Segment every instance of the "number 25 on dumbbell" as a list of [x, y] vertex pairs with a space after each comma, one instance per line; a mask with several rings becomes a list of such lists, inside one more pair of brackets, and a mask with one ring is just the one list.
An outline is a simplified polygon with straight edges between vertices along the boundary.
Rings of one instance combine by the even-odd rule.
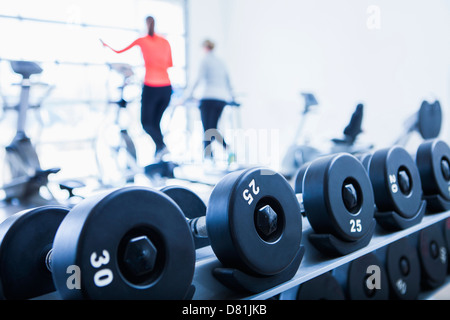
[[[258, 195], [259, 191], [260, 191], [259, 187], [257, 187], [254, 179], [253, 178], [249, 184], [249, 189], [245, 189], [243, 192], [243, 197], [248, 203], [250, 206], [253, 201], [254, 200], [253, 195]], [[250, 189], [251, 191], [248, 190]]]
[[302, 211], [306, 216], [314, 232], [308, 235], [309, 241], [322, 253], [333, 256], [344, 255], [366, 246], [370, 241], [375, 230], [374, 209], [374, 201], [373, 190], [367, 172], [359, 160], [349, 154], [341, 153], [316, 159], [312, 162], [301, 167], [295, 179], [295, 191], [300, 199]]

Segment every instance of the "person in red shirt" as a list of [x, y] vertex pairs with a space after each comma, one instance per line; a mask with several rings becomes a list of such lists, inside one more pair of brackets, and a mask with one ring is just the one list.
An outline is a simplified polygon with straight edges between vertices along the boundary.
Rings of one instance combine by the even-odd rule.
[[161, 130], [160, 122], [164, 112], [170, 102], [172, 91], [171, 83], [167, 69], [173, 66], [172, 59], [171, 47], [168, 41], [161, 36], [156, 34], [154, 30], [155, 24], [155, 19], [150, 16], [146, 18], [148, 30], [148, 34], [135, 40], [128, 46], [121, 50], [115, 50], [101, 40], [103, 46], [107, 47], [117, 53], [125, 52], [135, 46], [139, 46], [141, 50], [145, 64], [145, 75], [141, 103], [141, 121], [143, 128], [151, 137], [156, 145], [155, 160], [160, 161], [163, 155], [168, 153]]

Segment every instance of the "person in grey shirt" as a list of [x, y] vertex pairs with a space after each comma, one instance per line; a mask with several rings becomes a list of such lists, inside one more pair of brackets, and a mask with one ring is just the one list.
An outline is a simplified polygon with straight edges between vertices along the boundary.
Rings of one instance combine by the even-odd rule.
[[[211, 150], [211, 143], [215, 140], [222, 144], [223, 148], [228, 151], [228, 146], [223, 137], [220, 133], [217, 128], [218, 123], [223, 110], [227, 103], [234, 100], [234, 97], [227, 69], [223, 61], [215, 55], [214, 50], [215, 44], [209, 40], [205, 40], [202, 44], [205, 51], [205, 55], [200, 65], [198, 76], [193, 86], [190, 91], [189, 97], [191, 98], [198, 86], [203, 85], [203, 90], [201, 96], [199, 108], [201, 114], [201, 118], [204, 130], [204, 154], [205, 158], [213, 158]], [[230, 158], [231, 153], [228, 152]]]

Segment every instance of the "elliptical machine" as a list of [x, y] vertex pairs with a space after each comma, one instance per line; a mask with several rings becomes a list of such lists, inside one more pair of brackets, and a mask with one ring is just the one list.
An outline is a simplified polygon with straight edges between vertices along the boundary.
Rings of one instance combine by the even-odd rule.
[[20, 99], [19, 103], [15, 108], [18, 114], [16, 132], [15, 136], [9, 145], [5, 149], [5, 156], [4, 173], [3, 181], [4, 201], [11, 203], [15, 201], [25, 205], [35, 205], [48, 204], [51, 200], [43, 198], [40, 194], [40, 188], [48, 185], [48, 175], [60, 172], [59, 168], [42, 169], [40, 163], [36, 150], [30, 139], [25, 132], [27, 112], [30, 107], [29, 102], [30, 90], [32, 83], [29, 78], [33, 75], [42, 73], [43, 70], [37, 63], [29, 61], [10, 61], [11, 66], [13, 71], [22, 76]]
[[312, 93], [301, 92], [300, 93], [304, 100], [304, 106], [301, 118], [292, 143], [286, 152], [282, 160], [281, 167], [281, 172], [287, 179], [291, 179], [302, 165], [311, 159], [318, 157], [321, 153], [320, 151], [306, 142], [303, 135], [303, 131], [307, 118], [311, 111], [311, 107], [318, 105], [318, 103], [315, 97]]
[[122, 84], [118, 87], [120, 95], [119, 99], [114, 101], [108, 101], [108, 105], [114, 105], [116, 108], [113, 123], [108, 122], [106, 125], [100, 127], [95, 147], [95, 152], [96, 160], [99, 172], [99, 180], [102, 185], [110, 186], [121, 185], [125, 183], [133, 183], [136, 174], [143, 172], [143, 169], [139, 167], [138, 162], [136, 146], [128, 132], [127, 127], [121, 124], [121, 114], [125, 112], [130, 101], [126, 100], [124, 94], [125, 88], [131, 83], [131, 79], [134, 73], [131, 65], [123, 63], [111, 63], [109, 66], [110, 70], [114, 71], [122, 77]]

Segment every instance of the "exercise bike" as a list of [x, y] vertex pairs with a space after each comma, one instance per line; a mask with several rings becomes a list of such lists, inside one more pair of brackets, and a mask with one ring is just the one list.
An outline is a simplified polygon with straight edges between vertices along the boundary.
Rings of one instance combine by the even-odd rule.
[[[5, 160], [3, 174], [3, 200], [9, 203], [15, 202], [26, 205], [41, 205], [50, 203], [56, 200], [52, 197], [47, 185], [49, 175], [59, 172], [59, 168], [42, 169], [35, 147], [25, 132], [26, 125], [27, 113], [28, 109], [39, 107], [37, 106], [30, 106], [29, 101], [30, 93], [30, 89], [33, 84], [29, 78], [33, 75], [40, 74], [43, 70], [39, 65], [34, 62], [28, 61], [10, 61], [11, 67], [14, 72], [22, 76], [20, 85], [21, 89], [19, 104], [9, 109], [14, 109], [18, 112], [16, 133], [10, 144], [5, 147]], [[40, 191], [41, 187], [47, 187], [49, 199], [42, 197]]]
[[[305, 106], [302, 119], [294, 141], [283, 159], [281, 172], [289, 179], [294, 175], [303, 164], [323, 155], [331, 153], [345, 152], [350, 153], [355, 155], [369, 153], [373, 148], [373, 144], [359, 144], [355, 143], [359, 134], [362, 132], [361, 127], [363, 112], [363, 107], [360, 103], [352, 115], [349, 125], [344, 130], [344, 134], [342, 138], [335, 138], [331, 140], [333, 144], [329, 152], [323, 152], [307, 144], [296, 144], [300, 135], [303, 124], [311, 106], [318, 104], [314, 96], [309, 93], [302, 93], [305, 100]], [[407, 118], [404, 122], [404, 132], [391, 144], [394, 145], [406, 146], [406, 145], [414, 133], [418, 133], [423, 140], [436, 138], [440, 133], [442, 121], [442, 113], [440, 104], [438, 99], [431, 103], [425, 100], [421, 104], [419, 110]]]
[[137, 152], [135, 144], [130, 136], [126, 127], [121, 122], [121, 116], [125, 111], [130, 101], [126, 100], [124, 94], [125, 88], [131, 83], [131, 79], [134, 74], [132, 67], [124, 63], [109, 63], [110, 70], [114, 71], [122, 76], [122, 84], [118, 87], [120, 95], [118, 100], [112, 101], [108, 101], [108, 105], [112, 105], [116, 106], [113, 123], [108, 122], [107, 124], [101, 127], [96, 140], [95, 149], [95, 155], [99, 173], [99, 179], [101, 184], [108, 186], [116, 186], [134, 182], [135, 175], [143, 171], [138, 165]]
[[369, 152], [373, 148], [373, 144], [361, 144], [357, 143], [358, 135], [363, 132], [361, 128], [363, 115], [363, 104], [358, 104], [352, 115], [349, 123], [344, 130], [344, 134], [342, 138], [334, 138], [330, 140], [332, 144], [330, 150], [321, 150], [311, 145], [304, 139], [303, 132], [304, 127], [313, 107], [319, 104], [313, 93], [303, 92], [300, 93], [304, 100], [304, 106], [301, 119], [292, 143], [282, 160], [281, 167], [281, 172], [287, 179], [291, 179], [296, 173], [302, 165], [324, 155], [333, 153], [344, 152], [352, 154], [357, 154]]

